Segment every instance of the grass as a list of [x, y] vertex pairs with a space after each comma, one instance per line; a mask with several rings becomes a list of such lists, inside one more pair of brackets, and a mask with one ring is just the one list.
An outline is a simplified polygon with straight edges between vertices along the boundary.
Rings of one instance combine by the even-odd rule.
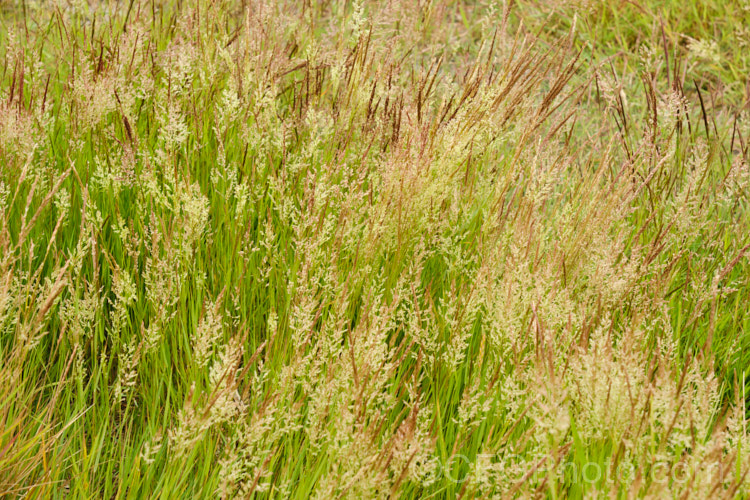
[[750, 5], [739, 1], [547, 2], [285, 2], [223, 0], [29, 1], [0, 4], [0, 496], [42, 498], [259, 498], [688, 497], [747, 497], [750, 462], [748, 371], [750, 364], [750, 263], [748, 59]]

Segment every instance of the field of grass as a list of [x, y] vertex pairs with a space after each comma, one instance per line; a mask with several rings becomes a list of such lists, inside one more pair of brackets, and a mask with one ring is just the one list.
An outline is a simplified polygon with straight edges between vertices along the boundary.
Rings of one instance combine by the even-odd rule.
[[750, 0], [531, 1], [397, 0], [1, 0], [0, 16], [0, 497], [59, 498], [644, 498], [749, 498], [750, 490], [750, 219]]

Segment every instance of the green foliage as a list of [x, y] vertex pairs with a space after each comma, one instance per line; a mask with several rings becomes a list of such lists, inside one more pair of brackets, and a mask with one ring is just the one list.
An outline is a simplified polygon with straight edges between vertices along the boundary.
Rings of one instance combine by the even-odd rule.
[[746, 409], [750, 337], [750, 241], [747, 88], [750, 5], [746, 2], [489, 2], [181, 0], [25, 1], [0, 3], [0, 467], [0, 496], [42, 498], [436, 498], [514, 496], [573, 497], [746, 497], [750, 454]]

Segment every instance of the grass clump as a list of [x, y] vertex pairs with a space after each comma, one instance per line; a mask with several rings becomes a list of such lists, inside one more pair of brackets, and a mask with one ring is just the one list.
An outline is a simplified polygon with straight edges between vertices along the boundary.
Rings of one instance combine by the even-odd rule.
[[746, 390], [750, 320], [748, 105], [745, 20], [750, 7], [736, 3], [487, 2], [266, 2], [255, 0], [26, 1], [2, 3], [0, 126], [0, 495], [39, 498], [349, 498], [590, 497], [745, 497], [750, 463]]

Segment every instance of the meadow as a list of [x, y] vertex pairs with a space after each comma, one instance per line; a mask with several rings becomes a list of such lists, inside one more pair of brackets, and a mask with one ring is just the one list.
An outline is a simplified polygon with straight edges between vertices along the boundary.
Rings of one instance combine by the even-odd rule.
[[0, 498], [60, 498], [746, 498], [750, 497], [750, 377], [750, 0], [507, 0], [1, 0], [0, 16]]

